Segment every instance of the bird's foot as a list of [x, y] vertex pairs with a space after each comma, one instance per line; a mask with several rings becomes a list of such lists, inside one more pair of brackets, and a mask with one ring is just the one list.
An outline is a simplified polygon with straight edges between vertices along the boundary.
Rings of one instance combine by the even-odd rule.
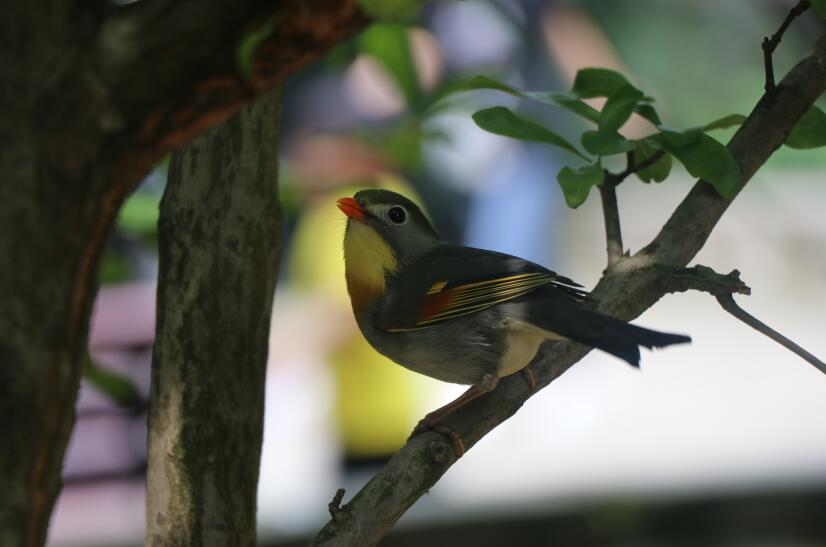
[[535, 390], [537, 386], [537, 382], [535, 377], [532, 371], [527, 367], [520, 370], [523, 377], [528, 385], [531, 391]]
[[450, 441], [457, 459], [462, 457], [465, 452], [464, 444], [459, 434], [450, 428], [439, 423], [439, 416], [433, 416], [434, 412], [425, 416], [416, 426], [409, 437], [408, 440], [419, 434], [428, 431], [434, 431], [448, 438]]

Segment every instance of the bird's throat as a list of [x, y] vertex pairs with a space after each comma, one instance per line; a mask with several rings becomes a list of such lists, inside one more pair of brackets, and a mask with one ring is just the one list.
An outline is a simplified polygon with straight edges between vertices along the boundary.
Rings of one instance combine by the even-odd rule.
[[350, 221], [344, 239], [344, 251], [347, 286], [354, 312], [358, 318], [361, 311], [373, 300], [383, 295], [385, 291], [385, 276], [394, 274], [398, 268], [397, 258], [393, 250], [371, 226], [358, 222]]

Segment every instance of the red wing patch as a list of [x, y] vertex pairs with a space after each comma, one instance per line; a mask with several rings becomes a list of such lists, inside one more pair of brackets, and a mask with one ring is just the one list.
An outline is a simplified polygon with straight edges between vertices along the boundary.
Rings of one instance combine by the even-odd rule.
[[449, 282], [443, 281], [433, 284], [422, 299], [416, 324], [412, 328], [390, 329], [394, 331], [417, 330], [450, 319], [477, 312], [502, 302], [514, 299], [555, 280], [555, 275], [543, 272], [531, 272], [449, 286]]

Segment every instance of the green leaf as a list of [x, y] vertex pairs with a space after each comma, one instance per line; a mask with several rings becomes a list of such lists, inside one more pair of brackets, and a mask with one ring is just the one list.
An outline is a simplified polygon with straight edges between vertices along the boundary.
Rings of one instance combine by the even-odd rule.
[[529, 99], [546, 104], [558, 105], [593, 122], [598, 123], [600, 115], [598, 111], [575, 96], [541, 91], [537, 92], [522, 91], [507, 84], [484, 75], [477, 75], [457, 86], [451, 92], [471, 90], [497, 90], [517, 97]]
[[615, 71], [602, 68], [586, 68], [578, 71], [576, 75], [572, 90], [573, 93], [582, 98], [605, 97], [609, 97], [622, 87], [629, 84], [625, 77]]
[[562, 168], [557, 175], [557, 180], [563, 192], [565, 199], [567, 205], [572, 208], [576, 208], [586, 201], [592, 186], [601, 184], [603, 182], [604, 172], [601, 166], [597, 164], [590, 164], [579, 168], [573, 169], [567, 166]]
[[801, 118], [789, 134], [785, 142], [786, 146], [798, 149], [806, 149], [826, 146], [826, 113], [816, 106], [812, 106]]
[[564, 94], [548, 94], [549, 99], [560, 106], [598, 125], [600, 118], [600, 112], [581, 100], [573, 96]]
[[660, 126], [661, 122], [658, 114], [654, 108], [649, 104], [639, 104], [635, 107], [634, 111], [654, 125], [656, 126]]
[[821, 18], [826, 19], [826, 0], [810, 0], [810, 4], [814, 10]]
[[[554, 93], [541, 91], [535, 92], [523, 91], [490, 77], [482, 75], [478, 75], [442, 90], [438, 97], [432, 101], [436, 103], [454, 93], [473, 90], [497, 90], [516, 97], [533, 100], [545, 104], [560, 106], [594, 123], [599, 123], [600, 115], [599, 111], [590, 106], [574, 95]], [[435, 106], [431, 111], [439, 111]]]
[[483, 89], [492, 90], [499, 90], [514, 96], [521, 97], [526, 96], [523, 92], [514, 88], [509, 85], [484, 75], [477, 75], [459, 84], [453, 91], [479, 90]]
[[672, 157], [670, 153], [666, 152], [659, 147], [655, 147], [647, 140], [637, 141], [634, 156], [634, 160], [636, 164], [640, 164], [656, 153], [663, 151], [663, 155], [658, 160], [648, 167], [638, 170], [636, 174], [640, 180], [647, 183], [652, 181], [658, 183], [664, 181], [668, 176], [672, 167]]
[[507, 108], [499, 106], [478, 111], [471, 116], [479, 127], [491, 133], [526, 141], [541, 142], [562, 148], [588, 161], [590, 160], [566, 140], [557, 134], [538, 124], [517, 115]]
[[401, 24], [374, 24], [359, 36], [359, 44], [361, 51], [375, 58], [388, 73], [396, 85], [409, 107], [413, 110], [417, 110], [421, 102], [421, 93], [416, 66], [412, 54], [407, 28]]
[[422, 0], [357, 0], [358, 4], [365, 13], [375, 20], [384, 22], [399, 21], [403, 21], [416, 16], [422, 4]]
[[703, 133], [699, 133], [699, 138], [695, 141], [682, 145], [676, 145], [662, 134], [654, 136], [655, 141], [676, 157], [686, 168], [691, 175], [704, 180], [713, 185], [720, 195], [726, 198], [733, 197], [740, 186], [741, 175], [739, 165], [727, 148], [716, 140]]
[[643, 93], [629, 84], [625, 84], [619, 88], [609, 96], [602, 110], [599, 125], [600, 131], [617, 131], [628, 119], [634, 110], [637, 104], [643, 97]]
[[244, 35], [236, 48], [236, 64], [240, 72], [245, 79], [249, 78], [252, 72], [255, 52], [260, 44], [274, 32], [276, 20], [274, 17], [269, 19], [259, 28]]
[[708, 123], [702, 127], [702, 132], [725, 128], [742, 124], [745, 120], [746, 116], [738, 114], [731, 114]]
[[664, 138], [665, 142], [673, 146], [688, 146], [698, 141], [702, 132], [700, 128], [691, 128], [681, 131], [677, 131], [664, 128], [661, 127], [661, 134]]
[[592, 154], [599, 156], [606, 156], [624, 153], [633, 150], [636, 145], [634, 141], [628, 140], [615, 131], [601, 131], [586, 131], [581, 138], [581, 142], [584, 148]]
[[130, 379], [123, 375], [104, 369], [92, 361], [91, 357], [87, 354], [85, 358], [83, 375], [86, 381], [99, 391], [110, 398], [120, 406], [128, 407], [133, 406], [137, 406], [140, 402], [140, 395], [135, 385]]

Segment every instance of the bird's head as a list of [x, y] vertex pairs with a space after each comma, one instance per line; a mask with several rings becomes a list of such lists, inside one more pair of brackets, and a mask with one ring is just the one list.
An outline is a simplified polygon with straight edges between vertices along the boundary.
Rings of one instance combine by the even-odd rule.
[[356, 300], [363, 302], [384, 293], [386, 277], [395, 275], [404, 265], [409, 264], [441, 243], [439, 236], [423, 213], [412, 201], [401, 195], [387, 190], [370, 189], [359, 191], [352, 197], [340, 198], [336, 204], [348, 217], [344, 241], [344, 249], [347, 281], [354, 307], [358, 307]]

